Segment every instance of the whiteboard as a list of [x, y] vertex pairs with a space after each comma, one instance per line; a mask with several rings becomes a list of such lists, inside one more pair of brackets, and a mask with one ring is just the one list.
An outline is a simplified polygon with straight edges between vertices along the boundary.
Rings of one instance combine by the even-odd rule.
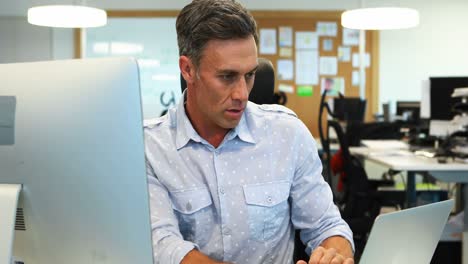
[[163, 17], [161, 18], [108, 18], [108, 24], [104, 27], [84, 29], [84, 42], [82, 46], [82, 57], [115, 57], [130, 56], [136, 58], [139, 62], [143, 113], [144, 119], [148, 119], [159, 117], [163, 111], [176, 105], [181, 97], [180, 78], [180, 74], [178, 62], [179, 57], [178, 52], [177, 37], [175, 27], [176, 17]]

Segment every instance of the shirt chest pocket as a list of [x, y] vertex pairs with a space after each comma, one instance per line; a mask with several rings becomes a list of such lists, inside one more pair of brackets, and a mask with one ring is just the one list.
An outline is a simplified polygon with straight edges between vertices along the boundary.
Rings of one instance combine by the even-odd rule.
[[212, 200], [208, 189], [203, 188], [192, 190], [171, 192], [170, 195], [172, 202], [172, 206], [178, 221], [180, 231], [185, 240], [191, 241], [199, 244], [200, 246], [206, 243], [212, 231], [210, 227], [213, 223], [213, 215]]
[[289, 220], [289, 207], [288, 200], [290, 188], [290, 182], [283, 181], [277, 182], [247, 185], [243, 186], [244, 193], [247, 206], [249, 226], [252, 238], [256, 240], [263, 241], [269, 240], [277, 234], [281, 227], [286, 227]]

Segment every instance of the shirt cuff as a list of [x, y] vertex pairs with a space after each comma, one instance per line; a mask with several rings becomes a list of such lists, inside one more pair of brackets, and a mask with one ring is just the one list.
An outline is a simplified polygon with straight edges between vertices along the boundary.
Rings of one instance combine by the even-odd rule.
[[309, 255], [310, 256], [312, 252], [312, 250], [316, 248], [322, 244], [324, 240], [325, 240], [330, 237], [335, 236], [340, 236], [346, 239], [350, 244], [352, 248], [353, 254], [355, 251], [355, 247], [352, 235], [350, 232], [343, 228], [337, 228], [339, 229], [330, 230], [326, 231], [320, 235], [320, 237], [315, 241], [309, 241], [309, 242], [306, 248], [306, 251]]
[[160, 259], [155, 261], [157, 263], [168, 263], [179, 264], [186, 255], [192, 250], [196, 248], [198, 248], [195, 244], [187, 241], [178, 241], [172, 243], [169, 248], [171, 248], [170, 253]]

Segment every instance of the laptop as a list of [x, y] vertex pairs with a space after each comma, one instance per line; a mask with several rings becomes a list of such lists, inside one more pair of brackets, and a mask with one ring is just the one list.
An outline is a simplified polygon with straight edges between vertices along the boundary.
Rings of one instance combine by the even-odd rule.
[[395, 212], [384, 214], [377, 217], [373, 226], [359, 263], [362, 264], [372, 264], [376, 263], [383, 264], [428, 264], [431, 260], [444, 228], [451, 210], [454, 204], [454, 200], [448, 200]]

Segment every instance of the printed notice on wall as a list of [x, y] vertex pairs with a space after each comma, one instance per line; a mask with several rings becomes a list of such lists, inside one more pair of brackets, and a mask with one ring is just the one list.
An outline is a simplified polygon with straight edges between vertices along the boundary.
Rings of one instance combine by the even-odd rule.
[[284, 60], [278, 60], [277, 63], [277, 75], [279, 80], [292, 80], [293, 78], [294, 65], [292, 60], [288, 60], [282, 59]]
[[337, 36], [337, 23], [335, 22], [318, 22], [317, 25], [317, 34], [320, 36], [330, 36], [334, 37]]
[[296, 53], [296, 58], [295, 62], [296, 62], [295, 69], [296, 85], [314, 85], [318, 84], [318, 50], [297, 50]]
[[321, 75], [336, 75], [338, 71], [338, 68], [337, 57], [333, 56], [323, 56], [321, 57], [320, 58], [319, 71]]
[[316, 32], [302, 31], [298, 31], [300, 32], [296, 32], [296, 49], [318, 49], [318, 45], [319, 41], [318, 36]]
[[280, 47], [279, 50], [279, 56], [281, 57], [288, 58], [292, 58], [293, 53], [293, 49], [288, 47]]
[[340, 46], [338, 49], [338, 61], [343, 62], [347, 62], [351, 61], [351, 49], [350, 47]]
[[344, 28], [343, 29], [343, 45], [348, 46], [355, 46], [359, 45], [359, 30]]
[[260, 44], [259, 53], [262, 54], [276, 54], [276, 29], [260, 29]]
[[345, 85], [344, 78], [340, 77], [326, 77], [321, 79], [321, 93], [323, 94], [324, 91], [327, 90], [327, 95], [332, 96], [338, 96], [339, 94], [340, 93], [344, 95], [345, 87]]
[[285, 84], [280, 83], [278, 86], [278, 90], [281, 92], [290, 93], [294, 93], [294, 87], [293, 85]]
[[333, 49], [333, 40], [331, 39], [324, 39], [323, 42], [323, 50], [326, 51], [332, 51]]
[[292, 27], [279, 27], [279, 46], [282, 47], [292, 47], [293, 41], [293, 31]]

